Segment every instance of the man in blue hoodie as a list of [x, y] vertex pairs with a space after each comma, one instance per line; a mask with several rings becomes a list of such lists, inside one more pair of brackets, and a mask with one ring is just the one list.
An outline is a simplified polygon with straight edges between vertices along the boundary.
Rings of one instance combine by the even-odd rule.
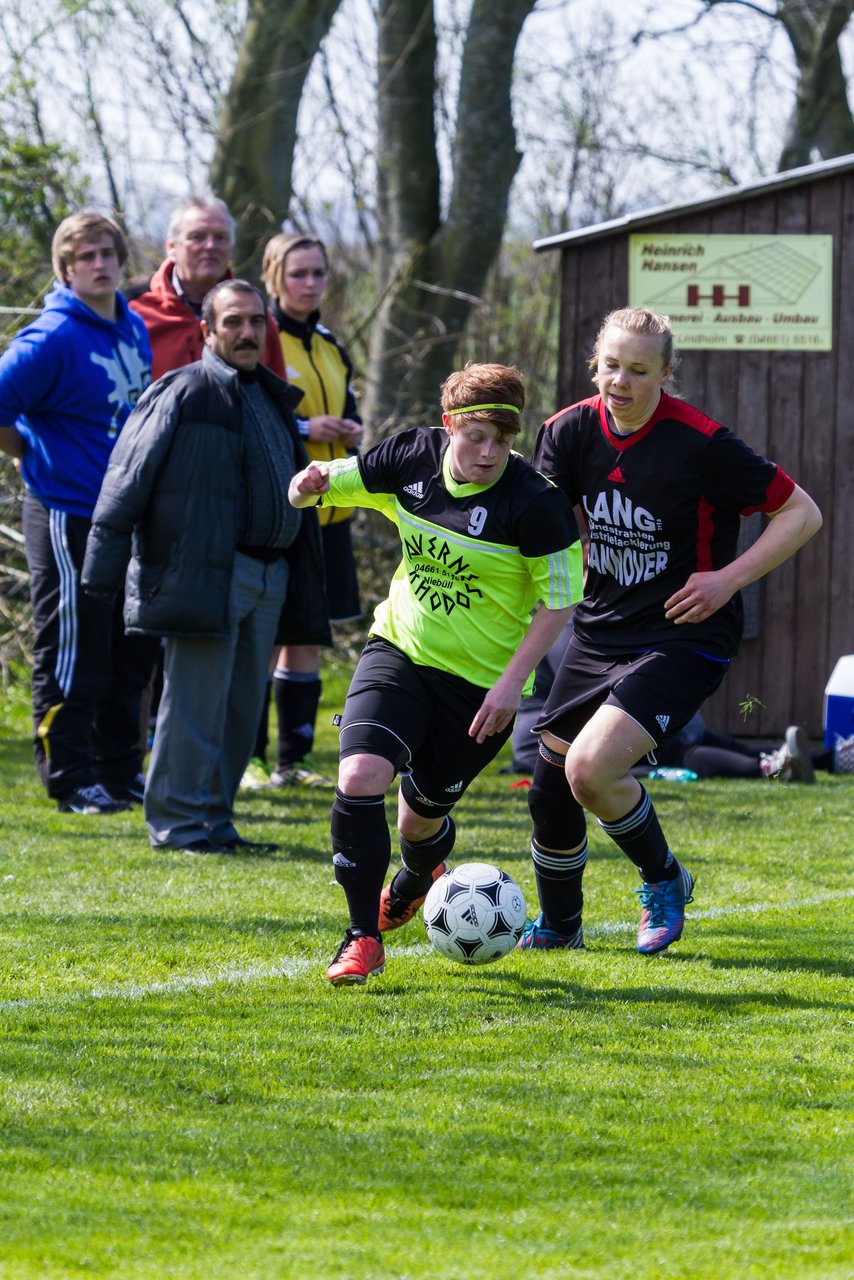
[[128, 249], [122, 232], [111, 219], [93, 210], [83, 210], [62, 221], [52, 241], [52, 260], [57, 279], [40, 316], [16, 336], [0, 360], [0, 449], [18, 459], [25, 489], [22, 521], [28, 562], [35, 637], [32, 679], [35, 754], [39, 774], [60, 811], [91, 814], [116, 812], [142, 797], [139, 701], [156, 657], [157, 642], [147, 637], [125, 636], [120, 604], [93, 599], [81, 591], [79, 579], [92, 514], [111, 453], [126, 418], [151, 379], [151, 350], [145, 326], [116, 291]]

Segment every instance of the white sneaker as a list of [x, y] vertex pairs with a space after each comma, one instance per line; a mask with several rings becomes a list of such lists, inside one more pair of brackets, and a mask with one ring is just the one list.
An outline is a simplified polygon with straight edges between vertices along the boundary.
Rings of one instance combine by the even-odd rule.
[[239, 786], [239, 791], [251, 791], [269, 789], [273, 786], [266, 764], [258, 757], [251, 759], [246, 767]]
[[782, 782], [799, 782], [811, 785], [815, 781], [809, 741], [805, 732], [800, 726], [788, 726], [783, 743], [772, 752], [760, 754], [760, 771], [763, 776], [773, 778]]
[[770, 778], [785, 782], [792, 780], [791, 755], [785, 742], [772, 752], [760, 754], [760, 772], [763, 777]]

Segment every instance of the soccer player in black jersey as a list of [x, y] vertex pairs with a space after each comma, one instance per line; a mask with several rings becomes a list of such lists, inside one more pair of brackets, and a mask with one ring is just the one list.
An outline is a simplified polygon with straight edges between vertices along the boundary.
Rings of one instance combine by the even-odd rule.
[[[642, 912], [637, 946], [643, 954], [658, 953], [680, 937], [695, 881], [670, 850], [647, 792], [629, 770], [684, 725], [720, 684], [739, 642], [743, 621], [739, 590], [786, 560], [819, 530], [822, 518], [811, 498], [775, 464], [759, 456], [731, 432], [664, 390], [674, 368], [673, 340], [668, 319], [642, 307], [612, 312], [601, 325], [590, 363], [599, 394], [561, 411], [541, 428], [534, 450], [533, 465], [558, 485], [581, 512], [589, 540], [584, 598], [574, 611], [571, 641], [537, 726], [541, 745], [528, 798], [533, 822], [532, 854], [542, 914], [527, 926], [519, 948], [582, 948], [582, 878], [587, 856], [585, 808], [640, 871]], [[758, 510], [770, 517], [766, 528], [748, 551], [736, 553], [740, 517]]]
[[[442, 388], [442, 427], [397, 431], [361, 456], [312, 464], [292, 479], [289, 495], [293, 505], [363, 506], [380, 511], [398, 527], [402, 557], [387, 599], [377, 607], [368, 641], [353, 676], [341, 720], [338, 783], [330, 820], [334, 872], [346, 895], [350, 921], [344, 940], [326, 973], [333, 986], [361, 984], [385, 965], [382, 935], [412, 919], [455, 843], [452, 810], [472, 781], [493, 758], [510, 735], [517, 706], [534, 669], [566, 623], [571, 603], [581, 594], [581, 557], [576, 524], [567, 498], [511, 449], [525, 399], [518, 369], [483, 363], [452, 374]], [[391, 854], [384, 799], [397, 774], [401, 775], [397, 810], [402, 866], [385, 890], [383, 885]]]

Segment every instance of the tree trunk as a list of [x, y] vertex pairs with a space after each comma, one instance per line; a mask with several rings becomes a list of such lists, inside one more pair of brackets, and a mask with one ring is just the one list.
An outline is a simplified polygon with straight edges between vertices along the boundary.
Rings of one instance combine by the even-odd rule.
[[742, 6], [761, 13], [782, 26], [791, 42], [798, 70], [798, 80], [795, 105], [788, 121], [784, 145], [778, 164], [781, 171], [854, 151], [854, 121], [848, 100], [846, 82], [837, 43], [854, 13], [854, 0], [775, 0], [774, 11], [762, 9], [752, 0], [702, 0], [705, 10], [711, 10], [720, 5]]
[[280, 230], [292, 197], [291, 171], [300, 98], [311, 63], [331, 25], [341, 0], [251, 0], [238, 54], [236, 68], [221, 111], [217, 145], [210, 172], [212, 188], [226, 201], [238, 224], [234, 260], [238, 272], [258, 273], [264, 242]]
[[501, 243], [510, 189], [521, 158], [516, 146], [511, 109], [513, 61], [518, 35], [536, 0], [506, 0], [500, 9], [488, 0], [474, 0], [463, 56], [453, 155], [453, 185], [447, 216], [442, 222], [434, 114], [436, 42], [432, 0], [381, 0], [379, 36], [379, 211], [380, 233], [377, 279], [380, 302], [372, 336], [364, 409], [374, 439], [400, 426], [406, 418], [436, 411], [439, 384], [451, 369], [467, 317], [476, 304]]
[[783, 0], [778, 7], [778, 16], [792, 44], [799, 71], [799, 79], [795, 105], [789, 121], [779, 166], [783, 170], [807, 164], [818, 158], [829, 158], [854, 152], [854, 123], [847, 95], [847, 86], [839, 51], [839, 40], [854, 11], [854, 0]]

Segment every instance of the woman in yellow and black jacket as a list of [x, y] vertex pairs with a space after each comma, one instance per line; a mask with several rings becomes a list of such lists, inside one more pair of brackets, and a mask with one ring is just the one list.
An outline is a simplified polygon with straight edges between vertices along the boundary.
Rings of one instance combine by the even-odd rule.
[[[312, 236], [291, 236], [276, 235], [265, 248], [261, 275], [272, 301], [273, 314], [278, 326], [288, 382], [304, 394], [296, 412], [299, 428], [310, 459], [327, 461], [358, 450], [363, 430], [351, 384], [352, 365], [346, 350], [320, 322], [319, 308], [328, 280], [328, 259], [324, 243]], [[269, 778], [274, 785], [334, 785], [316, 772], [309, 761], [321, 688], [318, 646], [288, 644], [280, 650], [273, 681], [278, 720], [278, 744], [276, 766]], [[351, 534], [353, 510], [330, 509], [320, 513], [330, 620], [349, 621], [361, 617], [357, 574]], [[255, 750], [258, 756], [266, 743], [266, 721]]]

